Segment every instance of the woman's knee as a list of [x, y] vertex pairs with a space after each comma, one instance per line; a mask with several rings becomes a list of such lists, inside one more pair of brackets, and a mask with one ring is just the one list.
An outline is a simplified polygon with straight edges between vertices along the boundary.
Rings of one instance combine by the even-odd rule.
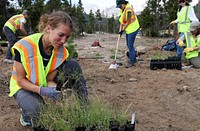
[[35, 93], [30, 92], [25, 90], [19, 90], [14, 96], [19, 106], [22, 110], [22, 115], [25, 116], [30, 116], [30, 117], [35, 115], [39, 113], [41, 108], [44, 104], [44, 102], [41, 96]]
[[67, 60], [64, 65], [63, 67], [63, 71], [66, 72], [66, 71], [70, 71], [71, 73], [75, 71], [77, 72], [81, 72], [82, 73], [81, 67], [80, 66], [78, 62], [74, 60]]

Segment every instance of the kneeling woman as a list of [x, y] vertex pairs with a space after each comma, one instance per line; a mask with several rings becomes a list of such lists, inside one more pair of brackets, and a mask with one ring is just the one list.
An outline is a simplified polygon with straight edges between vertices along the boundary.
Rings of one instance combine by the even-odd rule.
[[[72, 60], [67, 60], [69, 55], [67, 50], [64, 46], [70, 36], [73, 29], [73, 24], [71, 18], [65, 13], [60, 11], [58, 12], [54, 12], [49, 15], [42, 15], [38, 26], [41, 33], [37, 33], [26, 37], [15, 43], [12, 49], [15, 56], [12, 74], [10, 82], [10, 92], [9, 96], [14, 96], [18, 104], [21, 109], [21, 116], [20, 120], [21, 124], [25, 126], [29, 126], [33, 125], [32, 121], [38, 117], [41, 107], [44, 103], [42, 96], [46, 96], [52, 99], [56, 99], [61, 92], [56, 89], [56, 82], [59, 81], [59, 74], [64, 74], [65, 79], [68, 81], [68, 86], [72, 88], [78, 94], [79, 98], [85, 102], [89, 101], [88, 100], [86, 82], [83, 76], [82, 71], [79, 65], [76, 61]], [[80, 77], [74, 77], [77, 73]], [[47, 83], [54, 83], [54, 85], [50, 85]]]
[[199, 54], [200, 50], [200, 22], [193, 22], [190, 27], [190, 29], [189, 27], [190, 32], [184, 33], [184, 39], [186, 39], [186, 44], [187, 42], [186, 49], [185, 47], [184, 51], [186, 54], [186, 59], [188, 59], [191, 65], [193, 65], [194, 68], [200, 68], [200, 52]]

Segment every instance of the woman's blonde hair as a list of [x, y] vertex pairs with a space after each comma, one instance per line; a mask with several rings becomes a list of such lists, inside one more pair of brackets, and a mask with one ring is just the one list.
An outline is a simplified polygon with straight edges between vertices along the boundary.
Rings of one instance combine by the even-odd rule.
[[61, 11], [56, 11], [58, 12], [53, 12], [53, 13], [49, 15], [50, 14], [43, 14], [40, 18], [39, 25], [38, 23], [38, 28], [39, 32], [43, 33], [44, 32], [47, 25], [49, 25], [53, 28], [59, 27], [58, 26], [59, 24], [63, 24], [68, 25], [73, 31], [73, 23], [71, 18], [68, 14]]

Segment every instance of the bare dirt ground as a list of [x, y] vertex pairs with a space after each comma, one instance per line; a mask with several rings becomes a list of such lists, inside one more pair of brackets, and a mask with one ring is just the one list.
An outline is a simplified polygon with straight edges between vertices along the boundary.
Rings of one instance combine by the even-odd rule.
[[[110, 102], [112, 104], [116, 104], [126, 108], [131, 113], [135, 113], [136, 117], [136, 127], [137, 131], [200, 131], [200, 82], [199, 84], [200, 76], [200, 70], [191, 68], [180, 70], [168, 70], [164, 69], [160, 70], [150, 70], [150, 59], [155, 55], [167, 53], [160, 51], [160, 47], [170, 38], [149, 38], [138, 36], [135, 43], [136, 46], [144, 46], [148, 52], [139, 56], [143, 60], [137, 62], [134, 67], [128, 69], [124, 67], [126, 62], [126, 57], [124, 53], [127, 49], [124, 36], [120, 39], [118, 61], [124, 64], [116, 70], [112, 70], [108, 69], [112, 60], [110, 57], [114, 55], [115, 48], [117, 40], [117, 34], [94, 34], [92, 35], [88, 35], [74, 40], [74, 43], [77, 44], [77, 49], [79, 56], [79, 63], [81, 64], [88, 86], [88, 91], [91, 96], [95, 95], [104, 101]], [[11, 71], [12, 65], [2, 63], [5, 56], [6, 49], [4, 46], [4, 54], [0, 56], [0, 71], [1, 69], [0, 79], [0, 130], [5, 131], [31, 131], [32, 128], [22, 127], [19, 122], [20, 111], [14, 99], [7, 96], [9, 92], [8, 87], [9, 76]], [[91, 48], [91, 44], [98, 39], [102, 47]], [[174, 54], [172, 52], [166, 52]]]

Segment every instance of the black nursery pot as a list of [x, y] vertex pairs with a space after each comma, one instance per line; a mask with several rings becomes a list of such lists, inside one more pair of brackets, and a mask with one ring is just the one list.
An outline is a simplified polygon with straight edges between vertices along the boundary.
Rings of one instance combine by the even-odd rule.
[[128, 123], [125, 125], [125, 131], [136, 131], [135, 126], [135, 122], [134, 124]]
[[77, 127], [73, 130], [76, 131], [85, 131], [86, 129], [86, 127], [84, 126], [82, 127]]
[[118, 129], [119, 125], [117, 121], [113, 120], [111, 120], [110, 123], [110, 130], [113, 131], [118, 131]]

